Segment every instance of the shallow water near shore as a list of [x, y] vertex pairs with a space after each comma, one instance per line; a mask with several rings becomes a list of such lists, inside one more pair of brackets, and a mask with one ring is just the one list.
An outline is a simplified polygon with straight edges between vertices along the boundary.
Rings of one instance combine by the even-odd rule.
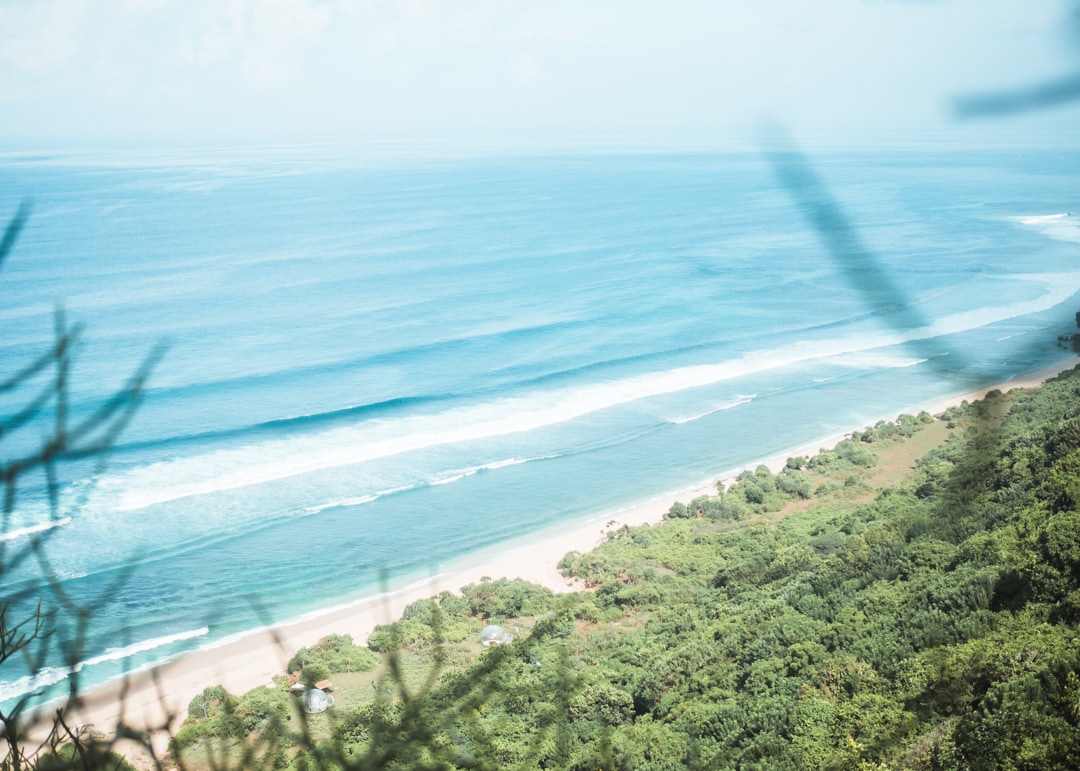
[[[826, 155], [812, 159], [868, 248], [908, 299], [905, 307], [873, 309], [854, 291], [763, 160], [753, 154], [595, 155], [382, 161], [293, 154], [7, 157], [0, 201], [8, 212], [32, 195], [35, 211], [2, 272], [0, 369], [7, 377], [50, 344], [54, 303], [88, 328], [72, 378], [75, 416], [94, 411], [159, 341], [169, 344], [140, 412], [99, 475], [75, 463], [65, 468], [60, 519], [52, 519], [42, 494], [27, 486], [3, 538], [11, 542], [48, 531], [47, 548], [66, 592], [97, 607], [78, 661], [82, 687], [248, 630], [375, 593], [384, 570], [399, 582], [430, 575], [442, 565], [524, 535], [696, 483], [726, 470], [903, 411], [911, 405], [1053, 365], [1067, 357], [1054, 338], [1072, 332], [1080, 301], [1080, 244], [1071, 210], [1079, 155], [990, 153]], [[0, 671], [0, 703], [42, 687], [41, 700], [64, 694], [70, 672], [58, 652], [37, 679], [11, 665]], [[42, 433], [30, 429], [7, 438], [8, 453], [32, 447]], [[28, 570], [4, 577], [13, 586], [34, 577]], [[914, 308], [922, 326], [896, 322]], [[0, 402], [8, 415], [25, 392]], [[100, 593], [129, 569], [118, 590]]]

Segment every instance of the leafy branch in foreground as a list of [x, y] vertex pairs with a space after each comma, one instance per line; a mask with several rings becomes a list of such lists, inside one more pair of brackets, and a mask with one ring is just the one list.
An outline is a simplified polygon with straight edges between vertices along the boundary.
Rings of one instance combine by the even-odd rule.
[[[67, 714], [80, 703], [77, 665], [84, 658], [82, 644], [95, 609], [127, 579], [124, 572], [94, 599], [80, 602], [68, 595], [46, 546], [58, 527], [69, 521], [61, 500], [60, 465], [72, 462], [90, 462], [91, 473], [101, 473], [118, 436], [130, 422], [140, 404], [150, 374], [163, 351], [155, 349], [120, 388], [85, 418], [73, 418], [70, 393], [75, 350], [81, 339], [82, 326], [69, 324], [62, 309], [54, 313], [54, 341], [47, 349], [0, 382], [0, 396], [5, 399], [5, 411], [0, 417], [0, 442], [10, 447], [21, 438], [29, 449], [0, 452], [0, 482], [2, 501], [0, 512], [0, 669], [18, 667], [36, 677], [58, 655], [69, 672], [67, 700], [49, 716], [31, 709], [40, 689], [22, 695], [0, 710], [0, 769], [117, 768], [118, 759], [110, 752], [118, 737], [139, 738], [122, 725], [111, 738], [86, 737], [80, 727], [68, 724]], [[19, 499], [32, 491], [47, 503], [48, 520], [19, 530], [14, 525]], [[30, 214], [30, 203], [23, 202], [0, 238], [0, 266], [10, 254]], [[62, 645], [53, 633], [60, 617], [72, 627], [72, 642]], [[34, 431], [40, 435], [40, 440], [26, 440]]]

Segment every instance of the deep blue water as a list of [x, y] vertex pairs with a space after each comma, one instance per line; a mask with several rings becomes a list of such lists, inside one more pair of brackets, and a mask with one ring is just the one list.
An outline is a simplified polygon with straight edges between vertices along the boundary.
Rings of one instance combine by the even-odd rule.
[[[503, 541], [673, 490], [837, 431], [856, 429], [925, 401], [1053, 364], [1066, 358], [1054, 338], [1070, 332], [1080, 303], [1080, 232], [1075, 218], [1031, 219], [1075, 211], [1080, 156], [1045, 153], [847, 154], [811, 159], [862, 240], [905, 297], [902, 307], [873, 308], [850, 285], [765, 161], [755, 154], [589, 155], [370, 161], [297, 153], [4, 156], [0, 213], [33, 197], [33, 214], [0, 276], [0, 377], [8, 377], [51, 344], [55, 307], [86, 328], [71, 379], [73, 418], [91, 415], [157, 344], [167, 344], [144, 403], [100, 474], [79, 462], [61, 468], [61, 525], [50, 529], [45, 548], [74, 599], [96, 598], [126, 570], [131, 574], [98, 603], [81, 658], [83, 685], [234, 634], [373, 593], [383, 568], [402, 581]], [[12, 549], [51, 517], [41, 489], [25, 484], [3, 538]], [[6, 459], [32, 448], [46, 429], [34, 423], [0, 441]], [[26, 671], [0, 669], [0, 701], [29, 689]], [[8, 416], [36, 392], [28, 387], [0, 401]], [[2, 577], [10, 590], [33, 576], [25, 566]], [[913, 329], [898, 321], [914, 312], [925, 324]]]

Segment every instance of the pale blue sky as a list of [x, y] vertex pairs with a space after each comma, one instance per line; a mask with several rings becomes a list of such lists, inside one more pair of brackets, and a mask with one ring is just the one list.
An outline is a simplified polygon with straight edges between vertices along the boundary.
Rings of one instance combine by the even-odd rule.
[[892, 3], [886, 0], [689, 0], [668, 2], [633, 0], [515, 2], [499, 0], [0, 0], [0, 140], [13, 144], [83, 141], [350, 138], [494, 138], [512, 143], [546, 137], [648, 138], [675, 142], [750, 136], [763, 117], [781, 121], [797, 136], [830, 136], [871, 141], [876, 137], [976, 137], [988, 131], [1073, 136], [1078, 112], [1074, 106], [979, 124], [953, 120], [949, 102], [960, 93], [1024, 84], [1080, 70], [1080, 36], [1066, 0], [949, 0]]

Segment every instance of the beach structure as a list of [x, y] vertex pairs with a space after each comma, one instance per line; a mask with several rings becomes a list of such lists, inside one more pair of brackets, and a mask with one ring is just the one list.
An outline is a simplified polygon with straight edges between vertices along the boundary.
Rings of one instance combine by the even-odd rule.
[[320, 713], [325, 711], [334, 704], [334, 697], [330, 694], [317, 688], [313, 688], [306, 691], [302, 698], [302, 702], [305, 712], [312, 714]]
[[486, 646], [509, 643], [513, 641], [513, 635], [505, 632], [502, 627], [496, 624], [491, 624], [484, 627], [481, 633], [481, 643]]

